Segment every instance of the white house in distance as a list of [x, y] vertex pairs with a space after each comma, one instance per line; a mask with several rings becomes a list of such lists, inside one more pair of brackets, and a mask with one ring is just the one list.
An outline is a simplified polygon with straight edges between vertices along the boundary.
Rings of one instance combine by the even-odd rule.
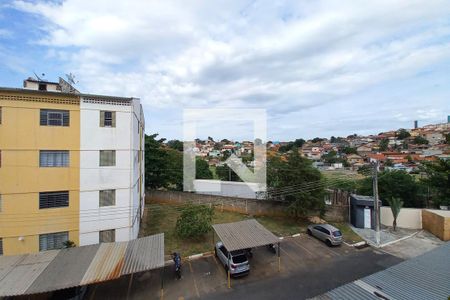
[[80, 100], [80, 235], [79, 246], [93, 244], [101, 242], [126, 241], [137, 238], [139, 230], [139, 224], [143, 213], [145, 190], [144, 155], [145, 133], [144, 135], [145, 124], [143, 110], [139, 99], [91, 95], [82, 94]]

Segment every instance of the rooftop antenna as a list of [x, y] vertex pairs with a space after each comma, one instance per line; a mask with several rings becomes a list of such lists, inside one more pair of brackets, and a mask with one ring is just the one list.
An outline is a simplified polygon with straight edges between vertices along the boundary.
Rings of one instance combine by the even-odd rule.
[[[39, 81], [43, 81], [42, 77], [41, 79], [33, 70], [34, 75], [35, 75], [37, 80]], [[45, 77], [45, 73], [41, 73], [43, 74], [40, 76]]]
[[74, 85], [78, 83], [78, 81], [75, 81], [75, 77], [77, 77], [72, 73], [70, 72], [69, 74], [65, 74], [66, 77], [68, 82], [72, 85]]

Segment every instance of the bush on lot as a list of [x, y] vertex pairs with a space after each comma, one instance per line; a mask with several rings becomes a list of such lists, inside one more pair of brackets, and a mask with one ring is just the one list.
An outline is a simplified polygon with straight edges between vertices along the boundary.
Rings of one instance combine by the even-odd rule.
[[176, 225], [176, 234], [182, 238], [190, 238], [197, 237], [201, 236], [205, 234], [211, 229], [211, 225], [214, 213], [214, 208], [203, 205], [195, 205], [189, 204], [182, 207], [181, 214], [177, 220]]

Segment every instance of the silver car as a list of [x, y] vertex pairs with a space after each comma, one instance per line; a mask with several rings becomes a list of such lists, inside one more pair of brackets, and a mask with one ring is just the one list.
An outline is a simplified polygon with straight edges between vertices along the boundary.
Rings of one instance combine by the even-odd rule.
[[[239, 250], [228, 252], [222, 242], [218, 242], [215, 246], [215, 254], [224, 267], [226, 271], [230, 270], [230, 275], [234, 277], [243, 276], [248, 274], [250, 270], [250, 265], [247, 258], [246, 254], [243, 250]], [[231, 258], [228, 257], [230, 253]]]
[[327, 224], [314, 224], [308, 226], [307, 231], [308, 235], [313, 236], [325, 242], [328, 246], [339, 245], [342, 243], [342, 234], [339, 229], [338, 229], [331, 225]]

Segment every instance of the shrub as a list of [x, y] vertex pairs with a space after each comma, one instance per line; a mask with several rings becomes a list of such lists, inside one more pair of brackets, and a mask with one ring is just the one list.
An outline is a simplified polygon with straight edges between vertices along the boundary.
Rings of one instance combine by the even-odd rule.
[[189, 238], [198, 237], [203, 235], [210, 231], [211, 227], [212, 220], [214, 215], [214, 208], [203, 205], [196, 205], [188, 204], [182, 208], [181, 214], [177, 220], [175, 229], [178, 236], [182, 238]]

